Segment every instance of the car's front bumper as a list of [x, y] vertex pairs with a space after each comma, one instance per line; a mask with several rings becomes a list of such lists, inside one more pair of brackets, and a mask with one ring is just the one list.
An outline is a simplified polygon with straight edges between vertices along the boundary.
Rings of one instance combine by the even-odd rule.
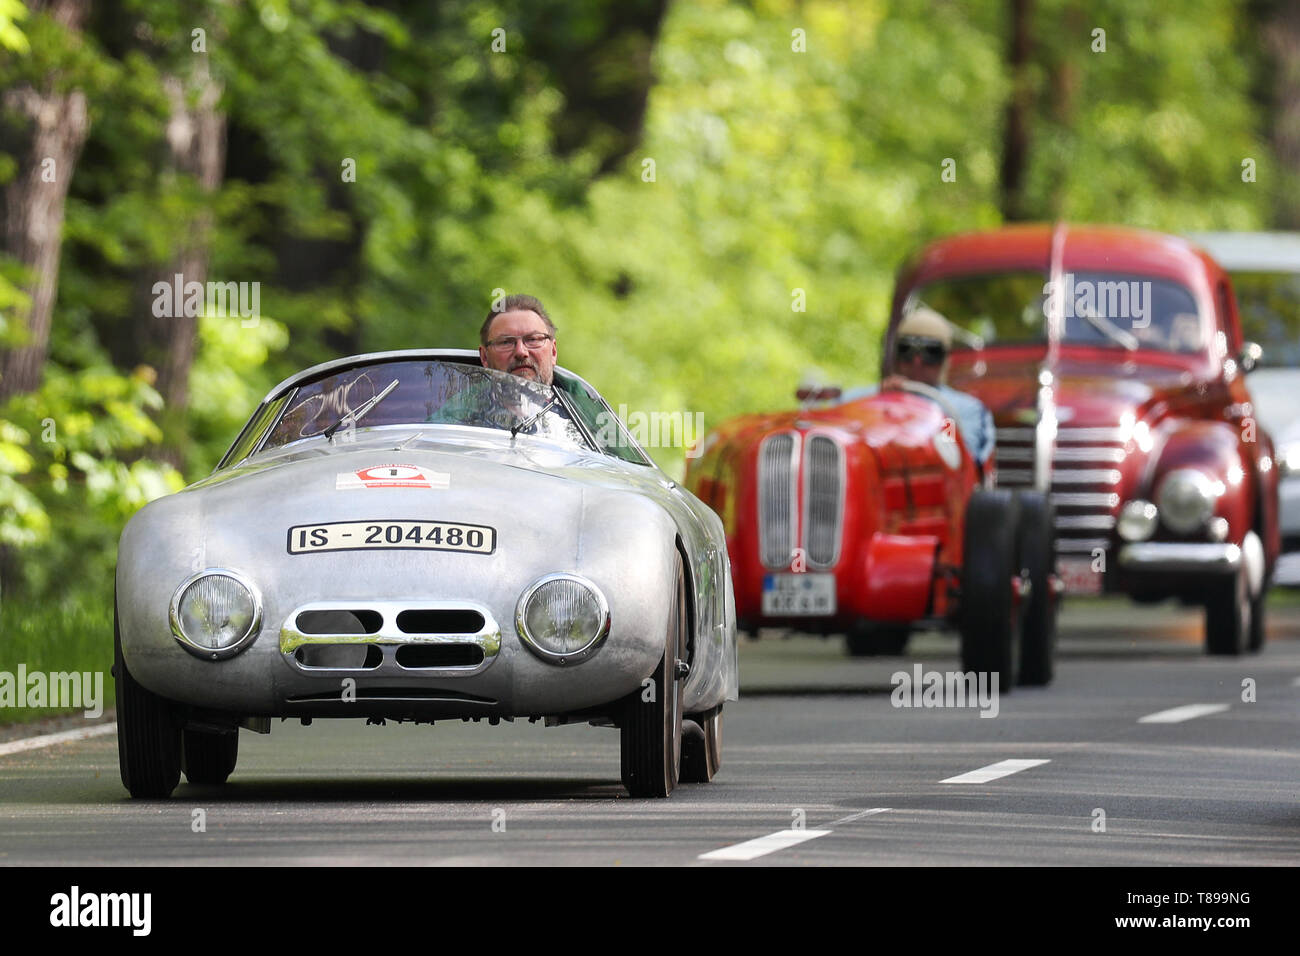
[[1118, 563], [1126, 572], [1192, 573], [1230, 574], [1236, 572], [1243, 560], [1242, 547], [1231, 543], [1191, 542], [1132, 542], [1121, 546], [1118, 555]]

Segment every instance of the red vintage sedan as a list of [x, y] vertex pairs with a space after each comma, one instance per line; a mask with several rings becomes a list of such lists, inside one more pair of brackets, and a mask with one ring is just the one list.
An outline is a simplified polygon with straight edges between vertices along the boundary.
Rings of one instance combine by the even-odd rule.
[[1230, 279], [1211, 257], [1183, 239], [1121, 227], [1024, 225], [949, 238], [927, 246], [899, 275], [884, 355], [888, 363], [899, 319], [920, 302], [939, 312], [956, 328], [948, 384], [982, 398], [996, 421], [996, 487], [1048, 491], [1054, 505], [1058, 572], [1069, 593], [1124, 593], [1142, 602], [1173, 598], [1205, 607], [1205, 646], [1211, 654], [1236, 654], [1262, 645], [1264, 597], [1279, 551], [1277, 472], [1271, 439], [1258, 424], [1245, 378], [1261, 355], [1257, 345], [1244, 341]]

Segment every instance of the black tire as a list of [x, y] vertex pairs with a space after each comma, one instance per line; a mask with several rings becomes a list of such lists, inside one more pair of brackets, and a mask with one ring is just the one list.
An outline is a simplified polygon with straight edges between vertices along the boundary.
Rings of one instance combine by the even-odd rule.
[[904, 654], [910, 635], [910, 626], [906, 624], [879, 624], [862, 622], [845, 633], [846, 647], [850, 657], [898, 656]]
[[685, 578], [679, 555], [676, 566], [676, 596], [670, 609], [664, 655], [651, 678], [651, 683], [627, 696], [623, 702], [620, 726], [622, 781], [633, 797], [669, 797], [680, 777], [682, 742], [682, 717], [679, 680], [676, 675], [676, 662], [685, 657], [685, 641], [687, 620]]
[[116, 607], [114, 613], [115, 664], [114, 668], [118, 732], [119, 765], [122, 782], [133, 798], [168, 798], [179, 782], [181, 767], [181, 724], [176, 705], [148, 690], [134, 680], [126, 666], [122, 651]]
[[964, 537], [960, 623], [962, 668], [969, 672], [998, 674], [1000, 693], [1008, 693], [1015, 686], [1020, 655], [1020, 613], [1012, 592], [1012, 578], [1020, 573], [1018, 552], [1019, 503], [1009, 491], [980, 489], [973, 492], [967, 506]]
[[1244, 563], [1230, 576], [1210, 581], [1207, 590], [1205, 625], [1205, 645], [1207, 654], [1219, 656], [1238, 656], [1247, 648], [1251, 638], [1253, 614], [1256, 602], [1250, 598], [1248, 578]]
[[1055, 512], [1050, 499], [1041, 492], [1022, 492], [1019, 496], [1020, 519], [1018, 536], [1021, 568], [1027, 573], [1030, 591], [1023, 603], [1019, 681], [1020, 686], [1046, 686], [1053, 679], [1058, 616], [1060, 600], [1051, 590], [1051, 579], [1056, 567]]
[[722, 704], [707, 712], [689, 715], [688, 723], [683, 726], [680, 781], [687, 783], [707, 783], [716, 775], [721, 765]]
[[1252, 653], [1259, 652], [1262, 648], [1266, 638], [1265, 621], [1265, 603], [1266, 587], [1261, 587], [1261, 593], [1252, 601], [1251, 614], [1251, 620], [1248, 643], [1248, 650]]
[[183, 731], [182, 754], [182, 769], [189, 783], [199, 785], [223, 785], [235, 768], [237, 762], [239, 738], [238, 730], [227, 733], [212, 733], [187, 729]]

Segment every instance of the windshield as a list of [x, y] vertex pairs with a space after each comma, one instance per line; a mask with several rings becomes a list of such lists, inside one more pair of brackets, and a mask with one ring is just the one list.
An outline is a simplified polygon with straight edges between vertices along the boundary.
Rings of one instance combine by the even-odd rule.
[[1064, 320], [1063, 343], [1117, 347], [1129, 350], [1140, 348], [1185, 353], [1201, 353], [1205, 344], [1203, 327], [1193, 294], [1178, 282], [1153, 277], [1111, 273], [1083, 272], [1065, 273], [1059, 289], [1053, 290], [1042, 272], [1019, 272], [952, 278], [929, 283], [912, 292], [905, 310], [921, 302], [943, 315], [954, 327], [954, 349], [979, 348], [994, 344], [1046, 343], [1049, 295], [1058, 296]]
[[345, 440], [349, 427], [364, 428], [389, 425], [434, 424], [469, 426], [509, 432], [513, 429], [574, 447], [592, 447], [552, 388], [521, 377], [476, 366], [427, 360], [383, 363], [354, 368], [302, 385], [291, 394], [286, 409], [261, 447], [271, 448], [322, 435], [342, 422], [334, 440]]

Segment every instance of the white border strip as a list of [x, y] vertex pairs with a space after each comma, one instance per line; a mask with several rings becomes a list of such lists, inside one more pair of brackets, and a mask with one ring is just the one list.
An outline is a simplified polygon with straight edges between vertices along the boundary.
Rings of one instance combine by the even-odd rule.
[[1230, 709], [1230, 705], [1225, 703], [1218, 704], [1193, 704], [1185, 705], [1150, 714], [1139, 718], [1138, 723], [1155, 723], [1170, 724], [1183, 722], [1188, 720], [1207, 715], [1224, 712]]
[[22, 739], [0, 744], [0, 757], [26, 751], [38, 749], [62, 743], [87, 739], [117, 732], [117, 722], [115, 721], [86, 728]]
[[951, 784], [984, 783], [1050, 762], [1050, 759], [1007, 759], [982, 768], [954, 776], [940, 781], [940, 783]]
[[799, 830], [787, 829], [761, 837], [701, 854], [698, 858], [704, 860], [750, 860], [832, 833], [825, 829], [818, 830], [804, 829]]

